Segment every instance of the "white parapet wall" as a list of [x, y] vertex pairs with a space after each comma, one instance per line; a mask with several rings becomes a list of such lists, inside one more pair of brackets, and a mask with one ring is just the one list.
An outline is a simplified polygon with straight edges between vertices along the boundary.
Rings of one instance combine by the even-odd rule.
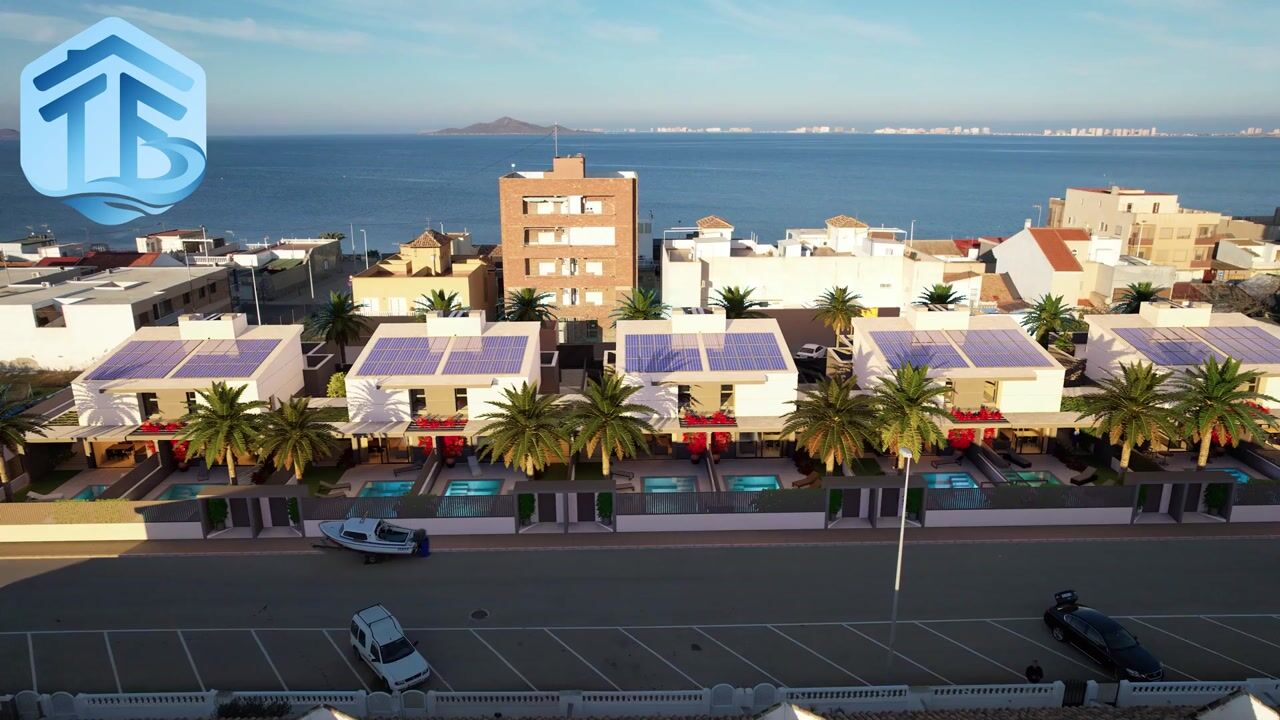
[[626, 515], [615, 515], [616, 531], [621, 532], [711, 531], [738, 530], [820, 530], [825, 528], [826, 516], [824, 512], [802, 512], [782, 513], [738, 513]]
[[1239, 522], [1280, 522], [1280, 505], [1236, 505], [1232, 507], [1230, 520], [1232, 523]]
[[1131, 524], [1133, 510], [1127, 506], [1107, 508], [1059, 508], [992, 510], [928, 510], [925, 515], [925, 525], [929, 527], [988, 527], [1066, 525], [1096, 525]]

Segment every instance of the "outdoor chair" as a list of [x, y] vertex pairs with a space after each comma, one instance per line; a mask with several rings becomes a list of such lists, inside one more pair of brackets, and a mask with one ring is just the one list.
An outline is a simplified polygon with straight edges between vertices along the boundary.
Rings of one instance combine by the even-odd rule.
[[820, 476], [815, 472], [809, 473], [809, 475], [802, 479], [791, 482], [793, 488], [799, 488], [820, 487]]
[[1071, 477], [1068, 481], [1075, 486], [1084, 486], [1092, 483], [1096, 477], [1098, 468], [1090, 466], [1083, 471]]
[[56, 492], [44, 494], [29, 490], [28, 489], [27, 494], [28, 499], [34, 499], [40, 501], [52, 501], [65, 499], [64, 493]]
[[958, 467], [963, 465], [963, 456], [956, 456], [955, 459], [949, 460], [935, 460], [931, 462], [931, 466], [935, 469], [945, 466], [954, 465]]
[[1025, 469], [1031, 467], [1032, 463], [1024, 457], [1017, 453], [1012, 451], [1005, 453], [1005, 458], [1018, 467]]

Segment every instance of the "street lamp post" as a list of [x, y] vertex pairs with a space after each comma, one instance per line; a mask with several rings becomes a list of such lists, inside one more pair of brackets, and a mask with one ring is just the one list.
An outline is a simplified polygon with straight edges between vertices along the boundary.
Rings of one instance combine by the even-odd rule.
[[1041, 226], [1042, 212], [1043, 208], [1039, 204], [1031, 206], [1037, 210], [1037, 219], [1036, 226], [1039, 227]]
[[363, 227], [361, 230], [364, 242], [364, 250], [366, 269], [368, 269], [370, 265], [369, 262], [369, 251], [367, 239], [367, 233]]
[[907, 501], [911, 463], [914, 454], [907, 448], [899, 448], [898, 455], [906, 460], [901, 502], [899, 507], [900, 523], [898, 544], [891, 613], [891, 624], [888, 645], [888, 668], [892, 667], [896, 634], [896, 628], [901, 580], [906, 521]]
[[312, 251], [308, 249], [306, 257], [306, 265], [308, 273], [310, 296], [313, 301], [315, 300], [315, 294], [314, 281], [312, 273]]
[[251, 281], [253, 289], [255, 309], [255, 313], [257, 318], [257, 324], [261, 326], [261, 314], [259, 300], [258, 290], [256, 282], [256, 268], [252, 265], [248, 265], [251, 272]]

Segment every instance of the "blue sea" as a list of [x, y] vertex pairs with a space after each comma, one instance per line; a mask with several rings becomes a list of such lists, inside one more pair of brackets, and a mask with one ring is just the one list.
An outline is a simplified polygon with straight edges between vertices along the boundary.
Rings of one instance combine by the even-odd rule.
[[[585, 152], [589, 170], [637, 170], [642, 218], [652, 216], [655, 228], [690, 224], [702, 215], [718, 214], [733, 222], [742, 236], [753, 232], [763, 241], [778, 240], [786, 227], [812, 227], [838, 212], [855, 215], [870, 223], [908, 228], [914, 219], [917, 239], [1011, 234], [1068, 186], [1121, 184], [1178, 193], [1184, 205], [1239, 214], [1270, 214], [1280, 203], [1280, 141], [1264, 138], [1061, 138], [755, 134], [747, 135], [608, 134], [560, 137], [560, 153]], [[166, 228], [203, 226], [242, 242], [336, 231], [367, 230], [370, 248], [389, 250], [431, 226], [471, 230], [477, 242], [498, 242], [497, 178], [513, 168], [532, 170], [548, 168], [553, 151], [551, 137], [303, 136], [210, 138], [207, 177], [194, 195], [163, 215], [117, 227], [93, 225], [57, 201], [36, 194], [21, 175], [17, 142], [0, 142], [0, 238], [14, 238], [48, 225], [62, 240], [100, 242], [131, 248], [133, 236]]]

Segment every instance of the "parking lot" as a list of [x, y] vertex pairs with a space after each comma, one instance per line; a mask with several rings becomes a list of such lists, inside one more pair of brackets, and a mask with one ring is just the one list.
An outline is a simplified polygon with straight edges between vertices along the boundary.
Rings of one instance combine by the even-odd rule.
[[[900, 621], [893, 664], [888, 665], [888, 622], [744, 624], [734, 625], [506, 628], [487, 618], [461, 627], [406, 629], [436, 670], [428, 689], [466, 691], [683, 689], [725, 683], [746, 687], [761, 683], [807, 687], [905, 683], [925, 685], [1018, 682], [1027, 663], [1037, 659], [1049, 679], [1109, 679], [1073, 648], [1052, 641], [1039, 617]], [[372, 673], [351, 652], [345, 628], [197, 628], [14, 632], [0, 633], [0, 693], [21, 690], [88, 692], [146, 692], [217, 689], [272, 690], [378, 689]], [[1136, 616], [1121, 619], [1165, 664], [1168, 680], [1212, 680], [1280, 676], [1280, 616], [1254, 615]]]

